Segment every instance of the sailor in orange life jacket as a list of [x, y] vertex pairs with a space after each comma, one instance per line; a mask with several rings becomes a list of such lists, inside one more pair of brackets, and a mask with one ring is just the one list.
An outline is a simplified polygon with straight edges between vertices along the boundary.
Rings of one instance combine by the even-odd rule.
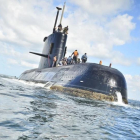
[[79, 54], [77, 50], [76, 50], [72, 53], [71, 57], [73, 54], [73, 59], [75, 62], [76, 64], [77, 62], [77, 58]]
[[100, 60], [99, 64], [102, 65], [102, 61]]
[[54, 56], [53, 61], [52, 67], [56, 67], [57, 56]]

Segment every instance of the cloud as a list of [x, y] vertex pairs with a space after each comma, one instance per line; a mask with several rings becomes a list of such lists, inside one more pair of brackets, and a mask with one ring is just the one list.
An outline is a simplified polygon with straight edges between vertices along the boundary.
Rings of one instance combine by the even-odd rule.
[[112, 39], [110, 40], [113, 40], [114, 45], [122, 45], [126, 43], [127, 41], [131, 40], [130, 32], [135, 28], [135, 23], [133, 23], [130, 21], [134, 18], [133, 17], [128, 15], [129, 14], [125, 14], [123, 15], [119, 15], [115, 18], [107, 25], [110, 36]]
[[24, 66], [22, 67], [34, 68], [38, 68], [38, 64], [30, 63], [25, 61], [13, 59], [9, 59], [7, 60], [9, 64], [14, 65], [18, 65], [19, 67]]
[[140, 16], [139, 15], [138, 20], [140, 20]]
[[0, 54], [4, 56], [5, 56], [5, 62], [7, 59], [8, 64], [16, 65], [21, 66], [32, 68], [35, 68], [35, 65], [37, 69], [39, 63], [40, 57], [30, 54], [27, 52], [22, 53], [18, 51], [16, 51], [12, 45], [8, 45], [4, 43], [1, 44], [0, 42], [0, 46], [4, 46], [2, 47], [0, 47]]
[[21, 61], [21, 65], [26, 67], [33, 68], [37, 68], [38, 66], [38, 65], [30, 63], [23, 61]]
[[21, 54], [19, 52], [15, 51], [12, 45], [8, 45], [5, 43], [0, 43], [0, 47], [1, 45], [0, 50], [0, 54], [4, 55], [4, 56], [8, 55], [6, 56], [19, 57], [20, 57]]
[[12, 59], [8, 59], [8, 63], [11, 64], [18, 64], [18, 62], [16, 60]]
[[129, 75], [125, 75], [126, 81], [127, 81], [128, 91], [128, 98], [131, 99], [140, 100], [140, 85], [139, 87], [140, 79], [140, 75], [134, 75], [134, 76], [127, 74]]
[[138, 58], [137, 59], [137, 64], [140, 65], [140, 57]]
[[39, 0], [33, 0], [26, 2], [23, 0], [18, 1], [16, 0], [12, 0], [14, 1], [6, 0], [8, 1], [1, 0], [0, 11], [0, 24], [1, 22], [0, 29], [0, 40], [21, 45], [25, 47], [30, 47], [30, 49], [34, 45], [39, 48], [42, 44], [42, 41], [45, 35], [50, 33], [52, 28], [50, 24], [51, 23], [53, 22], [53, 16], [50, 15], [55, 15], [54, 11], [50, 10], [52, 5], [52, 1], [50, 0], [47, 1], [47, 2], [44, 0], [37, 1]]
[[115, 50], [112, 54], [111, 63], [116, 64], [118, 64], [126, 66], [130, 66], [132, 64], [132, 60], [129, 58], [125, 58], [122, 53], [118, 52], [115, 52]]
[[[97, 21], [88, 17], [83, 13], [83, 17], [79, 16], [82, 14], [80, 10], [77, 13], [72, 16], [68, 17], [68, 21], [70, 28], [71, 26], [68, 38], [68, 50], [72, 52], [75, 48], [82, 54], [86, 52], [88, 53], [88, 56], [92, 56], [98, 58], [109, 59], [115, 63], [120, 63], [126, 65], [130, 65], [131, 61], [128, 62], [129, 59], [124, 56], [119, 52], [114, 51], [113, 48], [114, 46], [123, 45], [131, 40], [130, 32], [135, 28], [135, 24], [131, 21], [133, 17], [126, 14], [122, 15], [114, 16], [116, 17], [111, 18], [111, 20], [103, 22]], [[122, 63], [121, 59], [123, 59], [125, 63]]]
[[18, 65], [19, 67], [23, 66], [24, 67], [33, 68], [37, 68], [38, 66], [39, 65], [35, 64], [23, 61], [18, 61], [14, 59], [8, 59], [8, 63], [14, 65]]
[[99, 0], [101, 1], [93, 0], [70, 0], [70, 2], [74, 3], [80, 7], [84, 8], [82, 9], [84, 10], [95, 15], [110, 15], [115, 14], [122, 11], [129, 10], [132, 4], [133, 4], [133, 0], [112, 0], [114, 1], [110, 0]]

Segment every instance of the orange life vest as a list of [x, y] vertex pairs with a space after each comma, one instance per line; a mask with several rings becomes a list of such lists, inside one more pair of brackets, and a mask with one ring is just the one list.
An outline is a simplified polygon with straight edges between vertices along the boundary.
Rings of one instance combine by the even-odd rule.
[[102, 61], [100, 61], [99, 64], [102, 65]]
[[78, 54], [78, 52], [76, 51], [74, 51], [74, 56], [77, 56]]

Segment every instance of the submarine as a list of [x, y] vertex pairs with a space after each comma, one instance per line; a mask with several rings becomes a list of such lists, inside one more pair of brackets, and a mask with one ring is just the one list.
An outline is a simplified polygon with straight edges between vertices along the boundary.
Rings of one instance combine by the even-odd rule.
[[[67, 94], [71, 94], [71, 95], [85, 98], [101, 100], [108, 101], [117, 101], [117, 93], [120, 93], [122, 97], [123, 102], [126, 104], [128, 103], [127, 96], [127, 86], [125, 78], [122, 73], [118, 70], [117, 69], [102, 65], [95, 63], [79, 63], [68, 65], [58, 66], [59, 62], [65, 57], [67, 49], [66, 44], [68, 36], [68, 34], [63, 31], [56, 30], [57, 21], [58, 19], [59, 11], [62, 10], [62, 12], [59, 25], [61, 25], [64, 11], [65, 7], [65, 3], [63, 7], [64, 8], [55, 7], [57, 8], [57, 12], [53, 30], [52, 34], [51, 34], [43, 39], [44, 43], [44, 47], [42, 53], [30, 52], [31, 53], [37, 55], [41, 57], [40, 62], [38, 68], [25, 71], [20, 75], [19, 80], [23, 80], [28, 81], [40, 83], [45, 83], [45, 87], [50, 87], [51, 90], [59, 91], [64, 93]], [[57, 57], [56, 66], [57, 67], [52, 67], [53, 63], [53, 60], [55, 56]]]

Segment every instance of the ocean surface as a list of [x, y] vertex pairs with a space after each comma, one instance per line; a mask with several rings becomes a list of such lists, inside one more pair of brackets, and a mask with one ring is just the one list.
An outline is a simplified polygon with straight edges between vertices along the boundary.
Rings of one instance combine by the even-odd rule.
[[121, 101], [117, 102], [106, 102], [86, 99], [67, 95], [63, 93], [51, 91], [50, 89], [44, 88], [45, 84], [37, 84], [29, 82], [20, 81], [16, 79], [9, 77], [4, 76], [0, 76], [0, 140], [64, 140], [136, 140], [140, 139], [140, 101], [129, 100], [129, 104], [127, 105], [123, 104]]

